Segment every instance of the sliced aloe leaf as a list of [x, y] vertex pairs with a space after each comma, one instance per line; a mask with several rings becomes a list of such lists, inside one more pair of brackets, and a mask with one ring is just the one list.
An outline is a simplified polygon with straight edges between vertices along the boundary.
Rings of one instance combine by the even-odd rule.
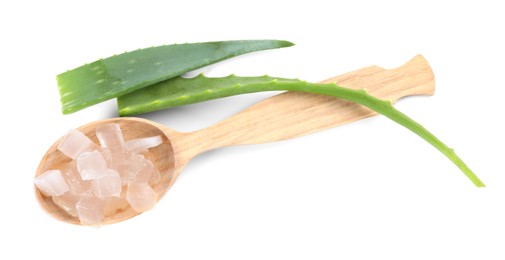
[[96, 61], [58, 75], [57, 79], [61, 100], [63, 113], [67, 114], [75, 112], [84, 108], [125, 94], [152, 84], [169, 79], [195, 69], [229, 58], [243, 54], [258, 51], [292, 46], [292, 42], [275, 40], [246, 40], [242, 41], [225, 41], [169, 45], [136, 50]]
[[239, 77], [233, 76], [221, 78], [209, 78], [202, 75], [194, 78], [186, 79], [181, 77], [159, 83], [154, 85], [118, 98], [119, 112], [121, 116], [136, 114], [155, 110], [205, 101], [218, 98], [241, 94], [266, 91], [277, 91], [281, 90], [306, 92], [331, 96], [351, 101], [367, 107], [385, 116], [415, 133], [437, 149], [449, 159], [478, 187], [484, 187], [483, 183], [452, 149], [446, 145], [421, 125], [406, 115], [394, 108], [391, 102], [373, 97], [363, 90], [355, 90], [338, 86], [334, 83], [326, 84], [319, 84], [296, 80], [265, 77]]

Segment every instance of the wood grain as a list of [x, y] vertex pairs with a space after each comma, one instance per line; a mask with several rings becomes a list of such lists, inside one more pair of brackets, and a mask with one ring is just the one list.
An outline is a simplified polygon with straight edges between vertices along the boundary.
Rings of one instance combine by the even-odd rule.
[[[169, 130], [171, 139], [175, 145], [176, 159], [184, 164], [199, 153], [226, 146], [266, 143], [289, 139], [309, 134], [376, 115], [372, 110], [357, 104], [332, 97], [300, 92], [285, 92], [260, 102], [210, 127], [194, 132], [181, 134]], [[400, 98], [413, 95], [433, 95], [435, 87], [433, 73], [428, 63], [422, 56], [418, 55], [402, 66], [394, 69], [386, 69], [376, 66], [371, 66], [322, 81], [321, 83], [334, 82], [341, 86], [356, 89], [366, 89], [373, 96], [395, 102]]]

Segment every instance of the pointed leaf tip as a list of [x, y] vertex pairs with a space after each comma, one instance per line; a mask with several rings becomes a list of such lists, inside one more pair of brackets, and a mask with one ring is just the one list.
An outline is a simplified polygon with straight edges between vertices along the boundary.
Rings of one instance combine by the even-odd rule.
[[289, 41], [283, 40], [278, 40], [279, 44], [284, 47], [290, 47], [295, 45], [294, 43]]

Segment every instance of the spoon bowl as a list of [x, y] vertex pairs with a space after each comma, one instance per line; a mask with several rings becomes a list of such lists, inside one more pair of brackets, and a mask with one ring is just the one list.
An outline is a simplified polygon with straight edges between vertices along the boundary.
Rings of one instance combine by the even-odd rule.
[[[98, 143], [95, 129], [99, 126], [114, 123], [119, 124], [122, 130], [125, 140], [149, 137], [158, 135], [162, 137], [163, 143], [156, 147], [149, 149], [148, 156], [160, 173], [160, 180], [152, 186], [157, 195], [158, 201], [168, 191], [174, 180], [174, 165], [175, 167], [174, 152], [170, 140], [166, 132], [161, 129], [159, 124], [148, 120], [137, 118], [113, 118], [109, 119], [96, 121], [77, 128], [81, 132], [96, 143]], [[63, 138], [59, 138], [48, 150], [42, 159], [35, 176], [37, 176], [50, 169], [57, 169], [61, 165], [72, 160], [57, 149]], [[36, 187], [36, 198], [44, 210], [54, 217], [63, 221], [75, 224], [80, 224], [79, 219], [70, 215], [58, 206], [54, 204], [52, 198], [44, 195]], [[123, 221], [133, 217], [139, 214], [128, 206], [116, 209], [112, 212], [108, 212], [102, 224], [110, 224]]]
[[[152, 187], [155, 191], [159, 201], [173, 184], [184, 167], [193, 157], [203, 152], [227, 146], [249, 144], [259, 144], [290, 139], [352, 122], [375, 115], [375, 112], [358, 104], [328, 96], [299, 92], [285, 92], [262, 101], [212, 126], [193, 132], [185, 133], [177, 132], [158, 123], [140, 118], [114, 118], [92, 122], [92, 123], [76, 128], [98, 144], [95, 132], [97, 126], [113, 123], [120, 124], [125, 140], [161, 135], [163, 141], [161, 145], [150, 149], [149, 156], [160, 173], [161, 177], [160, 181]], [[422, 56], [418, 55], [401, 67], [387, 70], [377, 66], [371, 66], [328, 79], [321, 82], [326, 83], [333, 82], [344, 87], [356, 89], [366, 89], [373, 96], [394, 102], [403, 97], [413, 95], [432, 95], [434, 91], [434, 77], [430, 66]], [[60, 139], [52, 145], [42, 159], [36, 173], [36, 177], [47, 170], [55, 168], [71, 160], [56, 149], [62, 140]], [[55, 218], [69, 223], [80, 224], [79, 219], [70, 215], [53, 203], [52, 198], [44, 195], [35, 187], [36, 196], [42, 208]], [[101, 225], [120, 222], [138, 215], [129, 205], [105, 213], [105, 218]]]

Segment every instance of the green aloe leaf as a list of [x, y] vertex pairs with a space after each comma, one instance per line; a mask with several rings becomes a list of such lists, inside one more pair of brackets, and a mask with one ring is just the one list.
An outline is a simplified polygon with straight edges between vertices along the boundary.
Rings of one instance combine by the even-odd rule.
[[209, 78], [202, 75], [188, 79], [180, 77], [153, 85], [143, 89], [118, 98], [119, 114], [123, 116], [158, 110], [171, 107], [195, 103], [234, 95], [266, 91], [277, 91], [281, 90], [306, 92], [327, 95], [351, 101], [367, 107], [385, 116], [415, 133], [437, 149], [449, 159], [478, 187], [484, 187], [483, 183], [452, 149], [446, 145], [421, 125], [395, 108], [390, 101], [381, 100], [370, 95], [365, 90], [355, 90], [338, 86], [334, 83], [326, 84], [309, 83], [304, 81], [289, 79], [271, 78], [266, 76], [262, 77], [240, 77], [232, 76], [221, 78]]
[[196, 77], [192, 78], [188, 78], [178, 77], [149, 86], [137, 91], [118, 97], [118, 108], [120, 116], [127, 116], [155, 111], [167, 108], [210, 100], [235, 95], [254, 92], [251, 87], [258, 84], [267, 83], [267, 85], [273, 82], [301, 82], [300, 80], [294, 79], [275, 78], [267, 76], [253, 77], [238, 77], [234, 75], [218, 78], [211, 78], [205, 77], [202, 73]]
[[58, 75], [57, 79], [62, 105], [62, 110], [64, 114], [72, 113], [92, 105], [117, 97], [155, 83], [169, 79], [195, 69], [226, 59], [243, 54], [258, 51], [292, 46], [292, 42], [275, 40], [247, 40], [243, 41], [225, 41], [169, 45], [136, 50], [96, 61]]

